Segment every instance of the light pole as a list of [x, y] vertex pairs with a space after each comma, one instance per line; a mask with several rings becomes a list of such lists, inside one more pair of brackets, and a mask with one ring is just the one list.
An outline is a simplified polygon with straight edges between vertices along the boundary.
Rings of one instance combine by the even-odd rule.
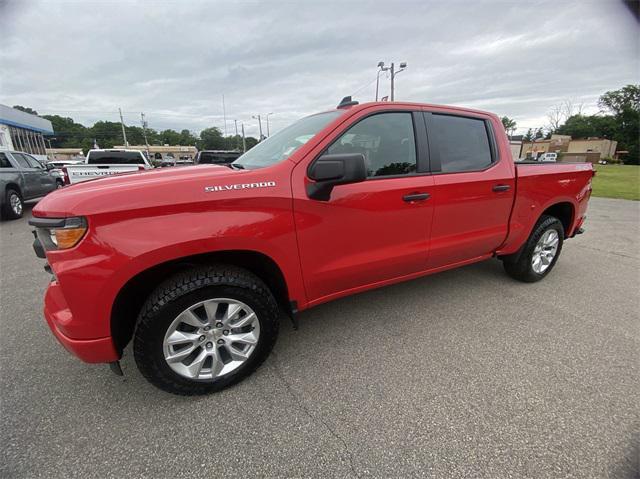
[[376, 83], [376, 90], [375, 99], [376, 103], [378, 101], [379, 93], [379, 76], [382, 71], [383, 71], [384, 65], [384, 61], [383, 63], [382, 61], [378, 63], [378, 67]]
[[258, 114], [257, 116], [252, 116], [253, 119], [257, 119], [259, 123], [259, 141], [262, 141], [263, 137], [261, 121], [261, 115]]
[[[378, 74], [379, 76], [380, 71], [390, 71], [390, 81], [391, 85], [390, 92], [391, 101], [394, 101], [395, 97], [394, 93], [395, 87], [395, 76], [406, 69], [407, 63], [402, 61], [399, 66], [400, 69], [397, 71], [395, 71], [395, 65], [393, 61], [389, 67], [385, 67], [383, 62], [379, 62], [378, 65], [379, 69]], [[376, 87], [376, 101], [378, 94], [378, 84]]]
[[266, 121], [267, 133], [267, 137], [271, 136], [270, 135], [269, 122], [269, 116], [274, 114], [275, 113], [271, 112], [267, 114], [266, 115]]

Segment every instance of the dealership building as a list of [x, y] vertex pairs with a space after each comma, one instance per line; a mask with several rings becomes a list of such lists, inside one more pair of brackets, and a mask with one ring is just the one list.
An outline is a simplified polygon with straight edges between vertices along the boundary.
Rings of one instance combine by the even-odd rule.
[[19, 151], [31, 154], [43, 160], [46, 160], [45, 135], [54, 135], [52, 124], [49, 120], [0, 104], [0, 150], [12, 150]]

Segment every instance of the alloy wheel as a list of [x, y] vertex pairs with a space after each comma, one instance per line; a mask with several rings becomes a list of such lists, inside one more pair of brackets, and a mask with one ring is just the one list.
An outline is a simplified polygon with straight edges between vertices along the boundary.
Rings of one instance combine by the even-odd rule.
[[260, 327], [258, 318], [254, 311], [246, 304], [234, 299], [224, 298], [213, 298], [193, 305], [178, 315], [168, 328], [163, 343], [163, 349], [165, 360], [171, 369], [182, 377], [193, 380], [211, 380], [234, 371], [246, 362], [255, 350], [259, 339]]
[[21, 215], [23, 210], [23, 206], [21, 198], [15, 193], [11, 193], [9, 198], [10, 206], [15, 215]]
[[558, 232], [554, 229], [549, 229], [541, 236], [533, 251], [532, 260], [532, 267], [535, 273], [542, 274], [547, 270], [553, 261], [557, 253], [559, 244], [559, 237]]

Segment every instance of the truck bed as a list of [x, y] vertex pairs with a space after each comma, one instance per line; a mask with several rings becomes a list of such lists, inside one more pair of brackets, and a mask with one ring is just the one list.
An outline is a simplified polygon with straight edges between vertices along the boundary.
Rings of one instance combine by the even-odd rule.
[[[508, 245], [522, 245], [528, 236], [540, 214], [552, 204], [562, 203], [564, 208], [570, 208], [572, 213], [572, 220], [565, 227], [565, 237], [572, 237], [581, 226], [586, 213], [587, 205], [591, 192], [591, 179], [595, 174], [592, 163], [544, 162], [517, 162], [516, 167], [516, 192], [513, 210], [511, 215]], [[499, 254], [509, 254], [514, 252], [508, 246]]]

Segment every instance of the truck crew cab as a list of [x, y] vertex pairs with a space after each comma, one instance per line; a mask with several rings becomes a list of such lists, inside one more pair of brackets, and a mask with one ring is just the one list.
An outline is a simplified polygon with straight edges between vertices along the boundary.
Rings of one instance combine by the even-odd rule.
[[591, 164], [513, 163], [505, 131], [497, 115], [464, 108], [394, 102], [358, 104], [347, 96], [336, 109], [305, 117], [254, 147], [229, 166], [211, 165], [137, 172], [78, 184], [50, 194], [33, 209], [37, 238], [33, 246], [40, 257], [46, 257], [54, 277], [45, 294], [45, 317], [54, 335], [71, 352], [88, 363], [112, 363], [116, 369], [126, 345], [133, 340], [133, 355], [142, 374], [157, 387], [177, 394], [200, 394], [219, 390], [246, 377], [264, 361], [276, 341], [281, 310], [290, 315], [339, 297], [496, 257], [503, 261], [507, 274], [526, 283], [540, 280], [553, 270], [565, 240], [581, 232], [591, 188]]

